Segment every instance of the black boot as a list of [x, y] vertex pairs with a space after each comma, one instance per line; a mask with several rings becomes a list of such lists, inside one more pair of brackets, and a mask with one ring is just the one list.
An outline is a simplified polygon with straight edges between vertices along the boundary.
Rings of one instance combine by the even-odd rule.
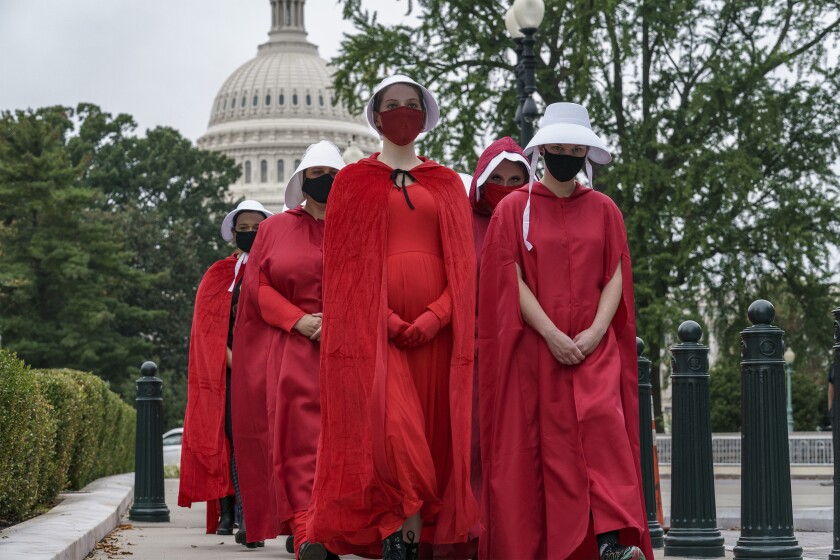
[[233, 535], [234, 513], [235, 496], [227, 496], [219, 499], [221, 512], [220, 517], [220, 521], [216, 533], [218, 535]]
[[285, 544], [286, 551], [291, 554], [295, 554], [294, 536], [292, 535], [287, 537]]
[[406, 549], [402, 536], [402, 531], [398, 530], [384, 539], [383, 542], [383, 560], [407, 560]]

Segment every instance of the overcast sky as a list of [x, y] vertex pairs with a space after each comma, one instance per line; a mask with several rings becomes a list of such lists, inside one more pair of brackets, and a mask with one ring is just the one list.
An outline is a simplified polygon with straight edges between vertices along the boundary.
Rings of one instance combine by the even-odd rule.
[[[172, 126], [194, 141], [206, 130], [213, 99], [226, 78], [239, 66], [256, 55], [257, 45], [266, 42], [270, 24], [270, 0], [0, 0], [0, 111], [58, 104], [73, 106], [81, 101], [94, 103], [113, 113], [128, 113], [135, 117], [141, 131], [159, 125]], [[306, 0], [305, 17], [309, 40], [319, 46], [320, 55], [328, 60], [337, 54], [342, 35], [353, 28], [343, 20], [337, 0]], [[380, 20], [387, 23], [403, 20], [408, 0], [363, 0], [366, 8], [379, 11]]]

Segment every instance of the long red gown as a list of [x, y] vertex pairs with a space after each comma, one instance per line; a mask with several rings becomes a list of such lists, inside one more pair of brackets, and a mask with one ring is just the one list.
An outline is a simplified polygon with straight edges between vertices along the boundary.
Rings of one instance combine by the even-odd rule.
[[[526, 159], [522, 148], [510, 137], [502, 137], [489, 145], [484, 151], [478, 160], [471, 184], [468, 196], [472, 210], [472, 223], [473, 237], [476, 254], [476, 271], [480, 270], [481, 253], [490, 222], [492, 213], [485, 201], [479, 200], [477, 182], [487, 168], [498, 155], [504, 153], [517, 154]], [[478, 368], [479, 361], [476, 355], [474, 371], [472, 438], [471, 484], [476, 499], [480, 505], [481, 499], [482, 473], [480, 443]], [[478, 537], [481, 531], [478, 527], [473, 532], [473, 537]], [[476, 327], [479, 319], [476, 318]]]
[[[469, 457], [475, 290], [474, 252], [470, 235], [469, 207], [458, 175], [430, 160], [410, 170], [417, 182], [407, 188], [415, 210], [409, 210], [403, 192], [395, 189], [390, 177], [393, 170], [377, 160], [375, 155], [343, 169], [336, 177], [328, 206], [324, 247], [324, 314], [321, 367], [322, 407], [322, 433], [308, 529], [309, 540], [321, 542], [338, 554], [357, 552], [380, 555], [382, 539], [396, 530], [406, 518], [420, 511], [426, 521], [421, 539], [435, 544], [463, 542], [477, 517], [477, 508], [469, 488]], [[415, 349], [401, 350], [387, 339], [387, 318], [391, 308], [408, 322], [429, 308], [439, 317], [451, 316], [451, 326], [443, 328], [432, 341]]]
[[[649, 559], [652, 555], [644, 510], [639, 461], [639, 420], [632, 276], [625, 229], [620, 211], [608, 197], [579, 184], [570, 198], [557, 197], [538, 181], [532, 189], [529, 239], [534, 248], [528, 252], [523, 243], [522, 216], [528, 195], [526, 187], [508, 196], [496, 208], [485, 240], [480, 272], [479, 332], [481, 431], [483, 469], [482, 524], [486, 531], [480, 539], [480, 558], [598, 558], [594, 535], [619, 529], [622, 545], [638, 544]], [[572, 338], [592, 324], [603, 290], [620, 262], [622, 267], [623, 294], [612, 324], [596, 349], [581, 364], [566, 367], [555, 360], [544, 341], [521, 317], [516, 266], [520, 265], [524, 279], [555, 326]]]
[[[234, 442], [248, 541], [264, 540], [289, 531], [295, 513], [308, 510], [315, 470], [316, 452], [320, 428], [319, 345], [291, 328], [303, 314], [321, 312], [322, 241], [325, 224], [301, 209], [293, 209], [262, 221], [250, 256], [249, 273], [243, 282], [234, 337], [234, 362], [232, 383]], [[265, 307], [264, 286], [280, 297], [280, 303], [269, 310]]]
[[[191, 330], [188, 372], [188, 400], [185, 415], [181, 458], [178, 506], [190, 507], [193, 502], [208, 502], [206, 530], [208, 534], [215, 533], [218, 523], [218, 499], [234, 493], [230, 472], [230, 451], [224, 429], [226, 389], [226, 352], [230, 322], [232, 293], [227, 291], [233, 279], [237, 258], [232, 255], [213, 264], [202, 278], [197, 291]], [[245, 267], [241, 267], [239, 277], [244, 273]]]

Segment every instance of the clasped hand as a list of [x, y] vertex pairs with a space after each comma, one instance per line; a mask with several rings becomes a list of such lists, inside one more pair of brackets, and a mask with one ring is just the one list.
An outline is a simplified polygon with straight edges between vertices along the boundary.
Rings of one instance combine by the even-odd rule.
[[316, 341], [320, 340], [322, 321], [322, 313], [307, 314], [300, 318], [295, 324], [293, 328], [311, 340]]
[[557, 361], [565, 365], [575, 365], [581, 363], [586, 357], [592, 353], [601, 341], [603, 334], [592, 327], [580, 332], [572, 339], [560, 330], [555, 328], [545, 337], [546, 342], [552, 354]]
[[414, 322], [410, 324], [401, 319], [397, 314], [393, 312], [389, 315], [388, 322], [388, 331], [389, 339], [393, 340], [396, 346], [402, 348], [411, 348], [419, 346], [431, 340], [438, 333], [441, 328], [441, 324], [439, 319], [431, 310], [427, 310], [416, 318]]

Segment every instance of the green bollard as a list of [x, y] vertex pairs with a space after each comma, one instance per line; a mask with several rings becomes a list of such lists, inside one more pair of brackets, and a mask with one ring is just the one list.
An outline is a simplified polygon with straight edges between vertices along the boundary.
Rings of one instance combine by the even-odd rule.
[[671, 527], [664, 540], [664, 556], [681, 556], [703, 558], [721, 558], [725, 556], [723, 536], [717, 526], [711, 432], [708, 362], [709, 347], [698, 343], [703, 333], [700, 325], [693, 321], [685, 321], [678, 327], [678, 336], [681, 342], [671, 347], [672, 359], [672, 456]]
[[134, 503], [129, 512], [129, 519], [135, 521], [158, 522], [168, 522], [170, 512], [165, 502], [164, 491], [162, 431], [161, 419], [162, 415], [162, 380], [156, 376], [157, 366], [152, 362], [145, 362], [141, 367], [141, 378], [136, 381], [137, 389], [136, 405], [137, 411]]
[[644, 343], [641, 338], [636, 338], [637, 345], [639, 384], [640, 445], [640, 460], [647, 519], [649, 531], [653, 548], [662, 548], [664, 544], [664, 531], [658, 520], [656, 502], [656, 493], [653, 454], [652, 412], [651, 395], [652, 388], [651, 381], [650, 360], [642, 356], [644, 349]]
[[749, 305], [748, 316], [752, 325], [741, 332], [742, 407], [741, 514], [741, 535], [734, 549], [734, 558], [798, 560], [802, 558], [802, 550], [794, 536], [788, 433], [786, 421], [786, 407], [783, 330], [771, 325], [776, 314], [772, 304], [765, 300], [758, 300]]
[[[833, 548], [829, 556], [829, 560], [840, 560], [840, 517], [837, 516], [840, 512], [840, 477], [838, 471], [838, 465], [840, 465], [840, 428], [835, 420], [831, 417], [832, 427], [833, 457], [834, 463], [834, 498], [833, 521]], [[840, 368], [840, 308], [835, 308], [833, 312], [834, 322], [834, 336], [835, 342], [833, 346], [835, 368]], [[840, 391], [836, 390], [840, 380], [834, 379], [835, 390], [832, 405], [835, 416], [840, 413]]]

